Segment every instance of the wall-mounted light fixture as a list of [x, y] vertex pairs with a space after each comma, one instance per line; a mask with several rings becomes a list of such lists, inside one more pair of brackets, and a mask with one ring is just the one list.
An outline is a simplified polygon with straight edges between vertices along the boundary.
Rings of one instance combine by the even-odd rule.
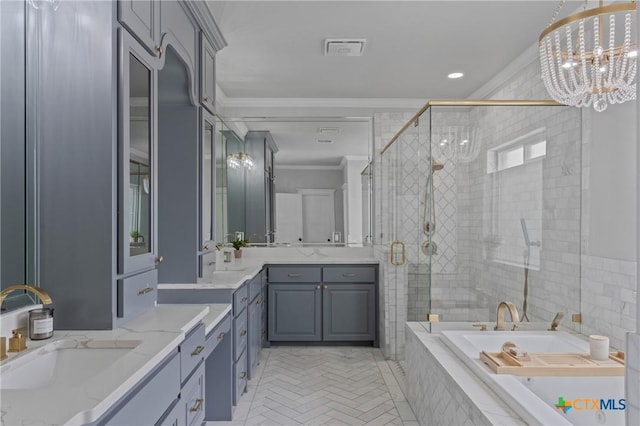
[[254, 162], [248, 153], [242, 152], [238, 152], [236, 153], [232, 153], [227, 155], [227, 163], [229, 168], [234, 169], [241, 169], [239, 168], [252, 169], [254, 166]]

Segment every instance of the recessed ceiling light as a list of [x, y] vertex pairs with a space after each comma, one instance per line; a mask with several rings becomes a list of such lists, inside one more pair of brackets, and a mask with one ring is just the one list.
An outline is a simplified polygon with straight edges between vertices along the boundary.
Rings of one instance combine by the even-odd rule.
[[332, 144], [333, 142], [333, 140], [327, 139], [317, 139], [316, 143], [317, 142], [319, 144]]
[[449, 74], [448, 73], [448, 78], [451, 79], [458, 79], [463, 77], [464, 75], [464, 73], [460, 72], [453, 72]]

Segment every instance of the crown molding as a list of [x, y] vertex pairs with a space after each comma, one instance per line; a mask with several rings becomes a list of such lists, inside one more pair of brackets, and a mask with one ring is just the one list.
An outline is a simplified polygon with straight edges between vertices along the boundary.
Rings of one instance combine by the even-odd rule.
[[341, 170], [344, 168], [340, 165], [336, 166], [337, 165], [294, 165], [280, 164], [276, 164], [275, 167], [276, 170]]
[[307, 108], [311, 107], [328, 108], [381, 108], [404, 109], [412, 110], [421, 108], [425, 104], [426, 100], [422, 99], [400, 98], [255, 98], [245, 97], [237, 98], [227, 96], [222, 89], [218, 86], [216, 95], [222, 108], [237, 107], [267, 107], [284, 108], [288, 107], [297, 108]]
[[194, 17], [200, 27], [205, 35], [209, 40], [216, 51], [219, 51], [228, 45], [226, 40], [217, 24], [211, 11], [207, 4], [207, 2], [199, 0], [189, 0], [184, 2], [184, 3]]
[[493, 77], [477, 90], [470, 95], [467, 99], [486, 99], [493, 93], [500, 88], [513, 77], [519, 73], [533, 62], [539, 58], [539, 49], [537, 41], [524, 51], [515, 59], [511, 62], [502, 70]]

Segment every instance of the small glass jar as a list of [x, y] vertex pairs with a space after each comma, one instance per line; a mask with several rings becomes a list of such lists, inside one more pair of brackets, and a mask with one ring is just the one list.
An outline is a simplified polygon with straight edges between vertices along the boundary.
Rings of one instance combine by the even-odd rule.
[[52, 337], [53, 333], [53, 308], [40, 308], [38, 309], [33, 309], [29, 311], [29, 338], [32, 340], [43, 340]]

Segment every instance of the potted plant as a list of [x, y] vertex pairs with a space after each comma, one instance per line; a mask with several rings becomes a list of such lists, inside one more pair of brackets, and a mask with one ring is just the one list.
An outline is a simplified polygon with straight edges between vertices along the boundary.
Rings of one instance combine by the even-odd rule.
[[237, 258], [241, 258], [242, 256], [242, 250], [241, 252], [242, 247], [247, 247], [249, 242], [248, 240], [239, 238], [235, 238], [231, 243], [234, 248], [234, 257]]
[[138, 238], [141, 236], [138, 230], [131, 230], [130, 233], [130, 241], [131, 243], [135, 243], [138, 242]]

